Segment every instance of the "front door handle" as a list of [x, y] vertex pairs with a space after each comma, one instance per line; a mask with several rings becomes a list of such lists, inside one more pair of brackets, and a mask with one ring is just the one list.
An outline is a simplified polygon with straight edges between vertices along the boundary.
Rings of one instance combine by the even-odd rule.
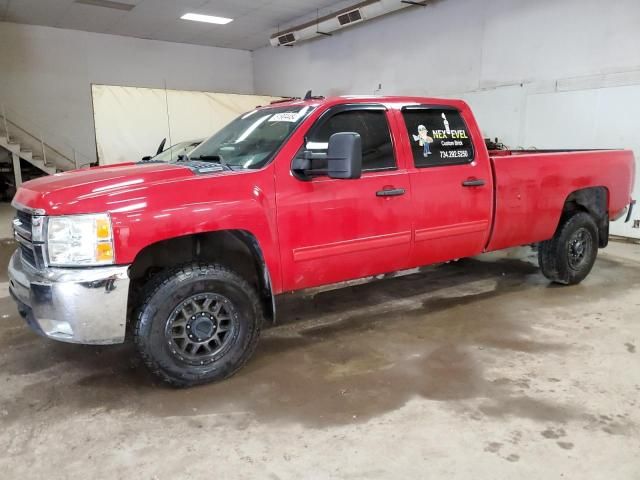
[[468, 179], [462, 182], [462, 186], [467, 187], [477, 187], [484, 186], [486, 182], [482, 179]]
[[404, 194], [405, 193], [405, 189], [401, 188], [391, 188], [387, 189], [384, 189], [376, 192], [376, 196], [380, 197], [399, 196]]

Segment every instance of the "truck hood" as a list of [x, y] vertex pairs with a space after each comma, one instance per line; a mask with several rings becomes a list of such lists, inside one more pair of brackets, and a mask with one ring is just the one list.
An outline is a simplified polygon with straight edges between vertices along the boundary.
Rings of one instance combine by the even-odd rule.
[[114, 197], [125, 191], [129, 192], [147, 188], [151, 185], [195, 176], [193, 171], [188, 166], [164, 163], [129, 163], [113, 166], [97, 167], [72, 171], [43, 177], [24, 183], [18, 190], [14, 199], [15, 203], [39, 210], [46, 214], [56, 213], [61, 215], [71, 209], [75, 213], [94, 213], [89, 210], [83, 212], [83, 205], [91, 204], [90, 200], [99, 197]]

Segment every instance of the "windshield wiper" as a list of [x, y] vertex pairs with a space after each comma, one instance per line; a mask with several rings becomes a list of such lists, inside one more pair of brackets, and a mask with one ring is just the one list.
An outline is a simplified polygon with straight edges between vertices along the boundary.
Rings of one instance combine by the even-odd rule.
[[198, 160], [206, 162], [213, 162], [218, 164], [225, 170], [234, 171], [229, 165], [227, 165], [223, 158], [219, 155], [201, 155], [195, 158], [196, 159], [191, 159], [188, 154], [184, 153], [177, 156], [177, 161], [182, 162], [187, 162], [191, 160]]

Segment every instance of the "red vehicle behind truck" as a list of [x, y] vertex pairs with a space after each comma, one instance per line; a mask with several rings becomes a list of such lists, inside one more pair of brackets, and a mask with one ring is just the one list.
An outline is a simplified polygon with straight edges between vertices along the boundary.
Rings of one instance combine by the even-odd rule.
[[146, 365], [164, 381], [180, 387], [222, 379], [237, 371], [253, 353], [264, 321], [275, 321], [275, 295], [476, 255], [513, 246], [537, 244], [541, 272], [554, 283], [576, 284], [587, 276], [599, 250], [607, 245], [609, 223], [630, 211], [635, 164], [632, 152], [624, 150], [568, 151], [488, 151], [470, 108], [463, 101], [412, 97], [318, 97], [273, 104], [244, 114], [177, 161], [132, 163], [63, 173], [25, 183], [16, 193], [14, 228], [19, 247], [9, 263], [10, 290], [28, 324], [42, 335], [61, 341], [90, 344], [122, 343], [129, 330]]

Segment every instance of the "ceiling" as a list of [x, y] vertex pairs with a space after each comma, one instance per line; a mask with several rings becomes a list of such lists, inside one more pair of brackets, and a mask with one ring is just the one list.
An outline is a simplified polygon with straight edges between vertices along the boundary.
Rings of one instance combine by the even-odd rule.
[[[75, 0], [0, 0], [0, 21], [47, 26], [174, 42], [252, 50], [268, 45], [270, 35], [296, 20], [314, 18], [318, 13], [322, 16], [343, 7], [345, 2], [336, 0], [117, 0], [135, 7], [129, 11], [76, 3]], [[189, 12], [233, 18], [233, 22], [226, 25], [217, 25], [181, 20], [180, 16]]]

